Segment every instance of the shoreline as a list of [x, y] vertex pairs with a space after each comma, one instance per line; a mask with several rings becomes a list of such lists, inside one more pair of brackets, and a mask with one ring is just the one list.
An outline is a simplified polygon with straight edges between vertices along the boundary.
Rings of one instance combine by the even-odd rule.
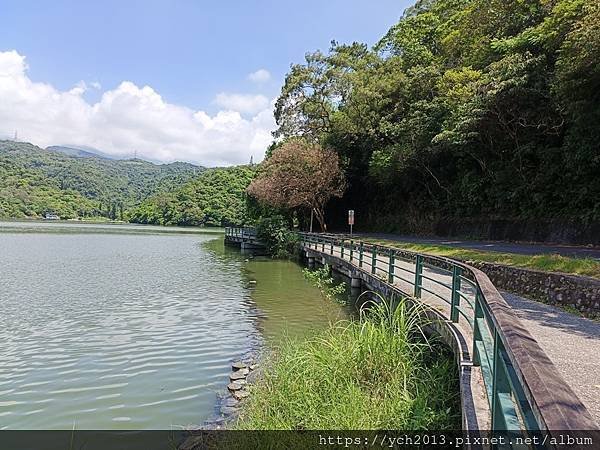
[[107, 232], [112, 232], [126, 234], [186, 234], [190, 235], [201, 234], [208, 234], [219, 235], [224, 234], [224, 228], [216, 227], [193, 227], [153, 225], [123, 222], [94, 222], [71, 220], [18, 219], [0, 219], [0, 233], [5, 232], [33, 233], [40, 232], [61, 232], [68, 229], [71, 233], [94, 233], [100, 230]]

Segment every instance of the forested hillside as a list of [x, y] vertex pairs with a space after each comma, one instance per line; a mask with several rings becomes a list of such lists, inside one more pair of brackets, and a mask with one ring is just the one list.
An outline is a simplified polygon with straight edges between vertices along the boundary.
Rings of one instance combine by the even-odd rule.
[[421, 0], [371, 48], [359, 43], [345, 44], [333, 42], [329, 53], [316, 52], [307, 54], [305, 63], [293, 65], [287, 76], [275, 109], [279, 137], [305, 136], [331, 147], [341, 155], [350, 186], [343, 199], [330, 205], [331, 220], [345, 220], [344, 208], [356, 209], [359, 227], [379, 230], [428, 231], [434, 222], [443, 218], [506, 219], [543, 221], [563, 218], [586, 224], [600, 221], [600, 4], [595, 0]]
[[0, 218], [38, 218], [47, 213], [57, 213], [62, 219], [81, 218], [108, 218], [148, 224], [173, 225], [197, 225], [218, 226], [243, 223], [246, 219], [245, 206], [245, 190], [253, 177], [255, 170], [252, 166], [208, 169], [181, 162], [160, 165], [137, 159], [127, 160], [114, 160], [86, 155], [82, 157], [70, 156], [60, 152], [44, 150], [31, 144], [0, 140]]
[[155, 195], [145, 201], [131, 212], [130, 220], [137, 223], [168, 225], [201, 225], [216, 226], [237, 225], [245, 223], [247, 219], [246, 198], [245, 191], [255, 174], [255, 168], [251, 166], [237, 166], [237, 167], [209, 169], [179, 188], [171, 191], [165, 191]]
[[0, 141], [0, 217], [22, 218], [27, 217], [39, 217], [48, 212], [56, 213], [63, 219], [79, 217], [104, 217], [114, 219], [126, 219], [126, 211], [154, 193], [176, 188], [206, 169], [181, 162], [159, 165], [138, 159], [126, 160], [113, 160], [89, 157], [83, 158], [67, 156], [61, 153], [44, 150], [31, 144], [8, 141]]

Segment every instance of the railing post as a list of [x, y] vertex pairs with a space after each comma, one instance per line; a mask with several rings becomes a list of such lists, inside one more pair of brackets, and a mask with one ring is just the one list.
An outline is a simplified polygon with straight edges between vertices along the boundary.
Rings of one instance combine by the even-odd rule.
[[350, 242], [349, 259], [351, 263], [353, 260], [353, 249], [354, 243], [352, 239]]
[[421, 255], [417, 255], [416, 260], [415, 269], [414, 292], [414, 297], [419, 298], [421, 297], [422, 273], [423, 269], [423, 258]]
[[325, 253], [325, 239], [323, 239], [322, 244], [322, 253]]
[[340, 243], [341, 247], [340, 256], [341, 259], [344, 259], [344, 240], [342, 239]]
[[359, 268], [362, 268], [363, 264], [363, 254], [364, 246], [363, 242], [360, 242], [359, 251]]
[[473, 325], [473, 355], [472, 360], [474, 366], [479, 366], [481, 356], [478, 351], [478, 344], [482, 339], [481, 332], [479, 328], [479, 319], [484, 317], [482, 308], [481, 303], [481, 295], [478, 287], [475, 298], [474, 318]]
[[452, 272], [452, 287], [451, 308], [451, 312], [450, 317], [453, 322], [459, 322], [459, 312], [458, 308], [460, 304], [460, 299], [461, 277], [462, 269], [458, 266], [454, 265]]
[[371, 272], [372, 274], [376, 274], [377, 254], [377, 247], [374, 245], [373, 244], [372, 251], [372, 257]]
[[333, 255], [334, 253], [334, 245], [332, 240], [330, 243], [330, 254]]
[[498, 417], [499, 407], [497, 399], [498, 395], [498, 387], [499, 382], [498, 377], [498, 363], [497, 359], [499, 354], [499, 350], [498, 346], [499, 342], [497, 332], [495, 329], [493, 333], [494, 343], [493, 347], [492, 378], [492, 385], [491, 392], [492, 390], [491, 409], [491, 422], [493, 430], [504, 430], [506, 426], [499, 425], [504, 421], [498, 419], [502, 419], [502, 416]]
[[394, 251], [390, 249], [388, 257], [389, 261], [388, 274], [388, 281], [389, 283], [393, 284], [394, 276], [394, 268], [395, 258]]

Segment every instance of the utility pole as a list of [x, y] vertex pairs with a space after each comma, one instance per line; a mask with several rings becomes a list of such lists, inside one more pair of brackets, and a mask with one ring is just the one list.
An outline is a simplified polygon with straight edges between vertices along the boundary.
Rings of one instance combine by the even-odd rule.
[[15, 130], [14, 137], [14, 138], [15, 143], [18, 139], [18, 135], [17, 130]]

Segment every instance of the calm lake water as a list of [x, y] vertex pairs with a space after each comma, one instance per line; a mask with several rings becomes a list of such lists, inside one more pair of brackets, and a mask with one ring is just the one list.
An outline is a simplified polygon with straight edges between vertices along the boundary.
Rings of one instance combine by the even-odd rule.
[[214, 415], [217, 393], [225, 391], [231, 362], [249, 355], [264, 346], [276, 345], [283, 334], [302, 334], [309, 329], [324, 327], [329, 321], [345, 317], [347, 312], [337, 304], [323, 299], [318, 290], [304, 280], [299, 266], [295, 263], [257, 258], [248, 260], [235, 249], [225, 248], [220, 232], [143, 226], [0, 222], [0, 429], [168, 429], [200, 423]]

